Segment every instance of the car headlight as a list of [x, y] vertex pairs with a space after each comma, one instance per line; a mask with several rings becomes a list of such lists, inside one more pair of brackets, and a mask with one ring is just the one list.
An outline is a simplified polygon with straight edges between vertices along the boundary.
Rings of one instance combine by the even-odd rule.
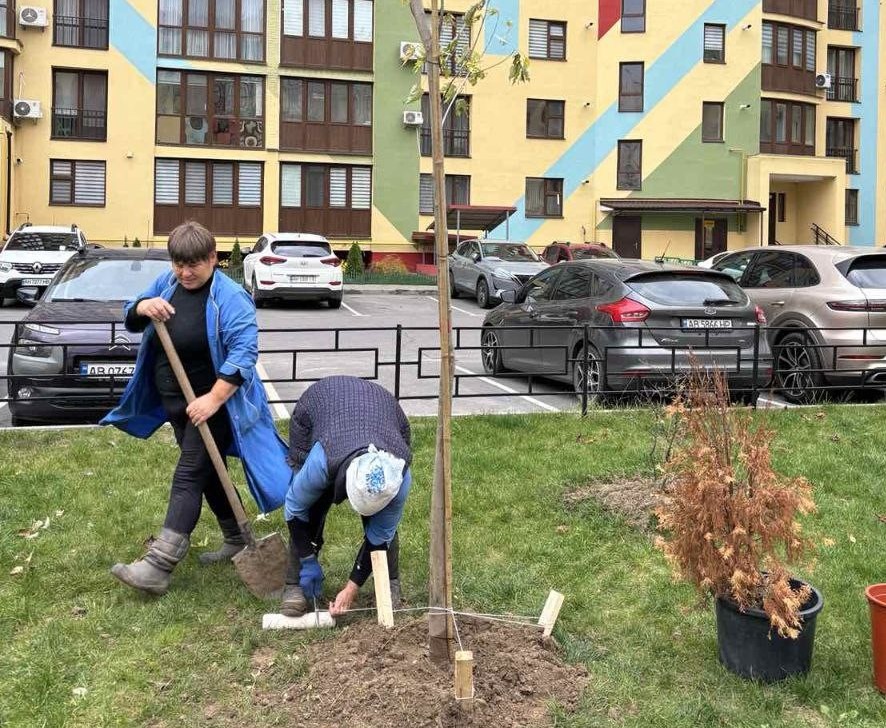
[[497, 268], [493, 270], [493, 276], [497, 278], [508, 280], [514, 280], [513, 274], [505, 269], [501, 268]]
[[10, 272], [13, 268], [12, 264], [7, 262], [0, 262], [0, 272]]
[[43, 358], [51, 358], [53, 347], [43, 342], [33, 340], [25, 338], [21, 338], [18, 342], [17, 352], [21, 354], [32, 357]]
[[24, 328], [27, 330], [48, 335], [59, 335], [59, 329], [55, 327], [39, 324], [29, 323], [31, 324], [25, 324]]

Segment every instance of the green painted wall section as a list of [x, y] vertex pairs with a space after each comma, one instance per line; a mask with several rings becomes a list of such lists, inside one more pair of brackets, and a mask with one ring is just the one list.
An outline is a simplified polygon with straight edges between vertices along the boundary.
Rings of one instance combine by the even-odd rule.
[[376, 18], [375, 22], [373, 112], [374, 205], [406, 239], [410, 240], [418, 219], [419, 202], [418, 197], [419, 159], [416, 129], [402, 125], [402, 111], [406, 109], [405, 101], [416, 78], [410, 67], [402, 67], [399, 58], [399, 45], [401, 41], [416, 40], [418, 36], [414, 21], [408, 8], [398, 0], [387, 0], [375, 3]]
[[[743, 195], [740, 188], [744, 161], [740, 152], [729, 152], [730, 148], [743, 150], [746, 155], [758, 154], [759, 150], [761, 68], [758, 64], [724, 101], [725, 134], [723, 143], [704, 143], [701, 139], [701, 124], [655, 169], [643, 181], [643, 190], [633, 193], [630, 197], [696, 198], [711, 199], [738, 199]], [[702, 110], [700, 103], [695, 111], [700, 119]], [[746, 104], [750, 107], [743, 109], [739, 107]], [[706, 101], [719, 101], [712, 98]]]

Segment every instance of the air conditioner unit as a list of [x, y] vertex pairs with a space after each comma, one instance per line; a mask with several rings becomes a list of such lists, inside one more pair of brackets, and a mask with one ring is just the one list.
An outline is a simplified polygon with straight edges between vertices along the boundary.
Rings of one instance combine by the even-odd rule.
[[44, 28], [48, 26], [47, 10], [43, 7], [27, 6], [22, 6], [19, 10], [19, 25], [26, 27], [37, 27]]
[[816, 74], [815, 80], [815, 84], [816, 88], [821, 89], [830, 89], [832, 86], [832, 77], [830, 73], [825, 72], [821, 72]]
[[423, 55], [423, 48], [421, 42], [400, 42], [400, 57], [401, 61], [415, 60]]
[[23, 118], [38, 119], [43, 117], [40, 100], [15, 99], [13, 103], [13, 114], [15, 118]]
[[414, 111], [408, 110], [403, 112], [403, 124], [406, 126], [423, 126], [423, 115], [421, 111]]

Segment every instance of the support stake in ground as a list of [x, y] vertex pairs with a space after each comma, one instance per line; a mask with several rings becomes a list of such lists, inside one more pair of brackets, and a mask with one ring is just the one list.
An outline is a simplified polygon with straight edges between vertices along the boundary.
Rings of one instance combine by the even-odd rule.
[[371, 556], [378, 623], [387, 628], [392, 628], [394, 623], [387, 558], [387, 551], [371, 551]]
[[541, 615], [538, 624], [544, 628], [543, 637], [549, 637], [551, 634], [558, 617], [561, 608], [565, 598], [563, 594], [551, 589], [545, 604]]
[[455, 697], [462, 709], [468, 711], [473, 709], [474, 690], [473, 677], [473, 655], [472, 651], [460, 651], [455, 651], [454, 674]]

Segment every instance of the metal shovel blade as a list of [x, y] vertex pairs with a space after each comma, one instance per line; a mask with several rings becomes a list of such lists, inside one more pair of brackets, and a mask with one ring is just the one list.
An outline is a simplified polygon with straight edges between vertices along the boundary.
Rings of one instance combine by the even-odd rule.
[[232, 560], [238, 574], [249, 591], [259, 598], [273, 598], [281, 596], [285, 583], [289, 557], [288, 548], [279, 533], [273, 533], [258, 540], [234, 556]]

